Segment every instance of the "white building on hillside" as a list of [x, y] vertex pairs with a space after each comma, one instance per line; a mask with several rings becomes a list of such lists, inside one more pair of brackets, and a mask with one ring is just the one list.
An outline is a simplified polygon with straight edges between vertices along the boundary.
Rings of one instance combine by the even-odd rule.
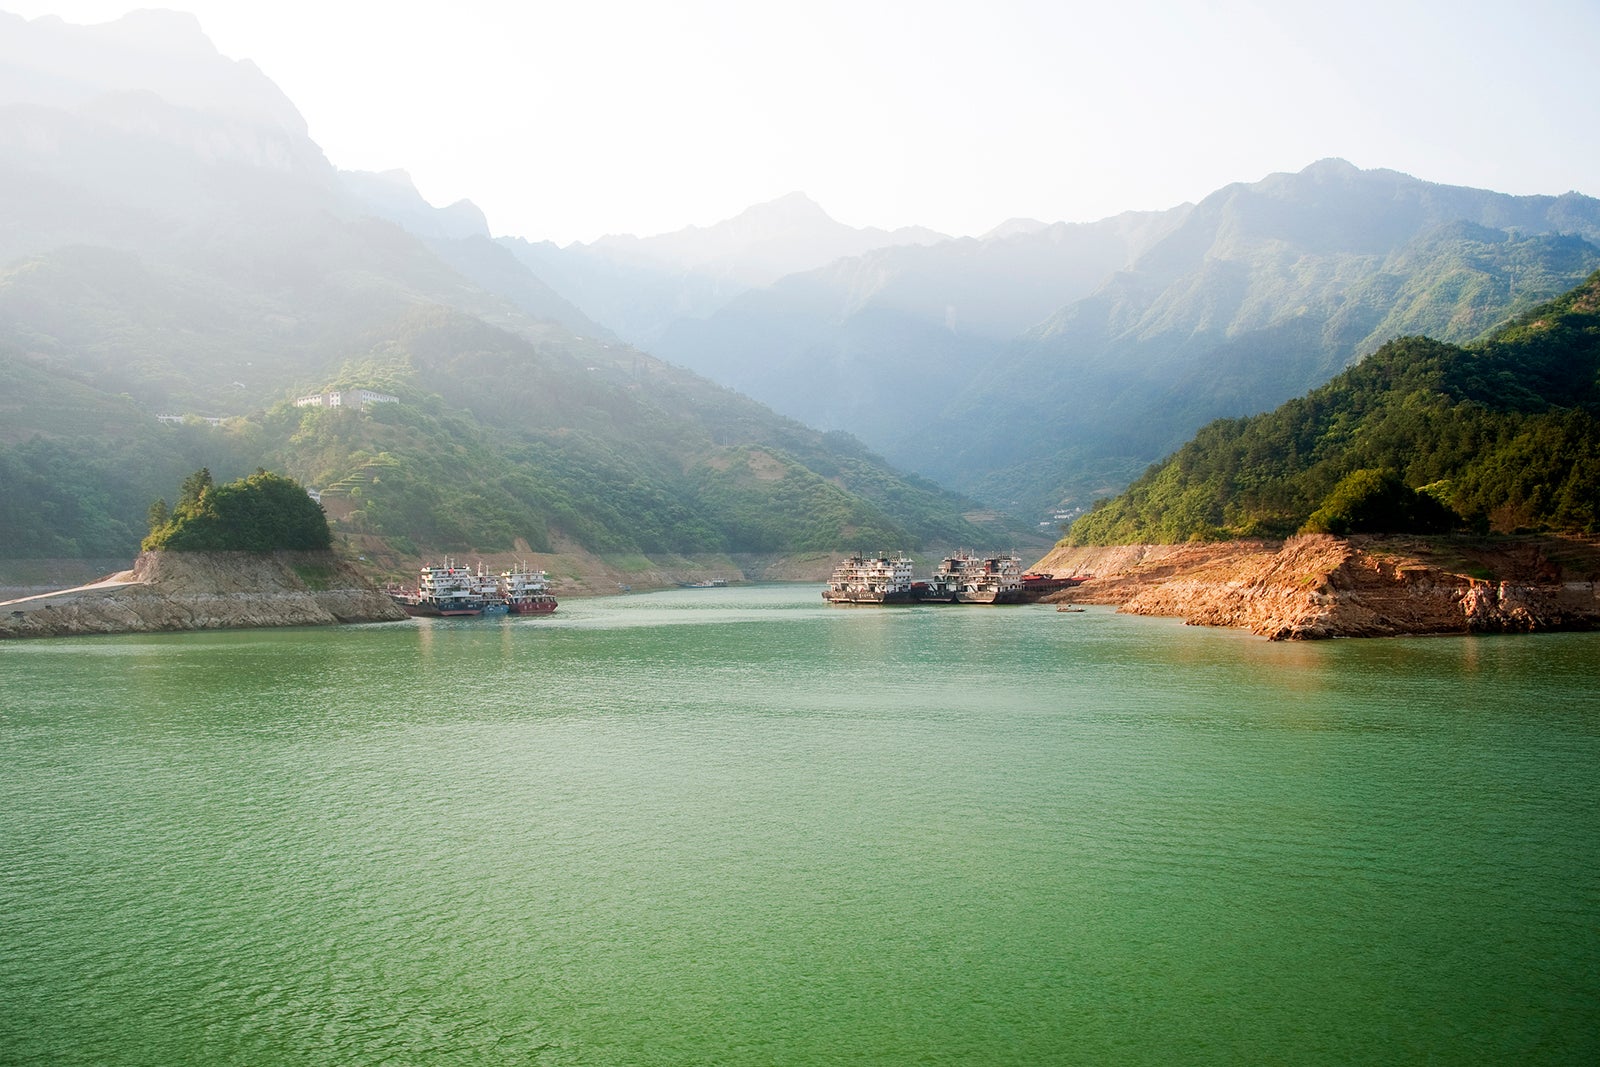
[[295, 406], [304, 407], [351, 407], [362, 408], [375, 403], [394, 403], [398, 401], [398, 397], [363, 388], [308, 395], [298, 398], [294, 402]]

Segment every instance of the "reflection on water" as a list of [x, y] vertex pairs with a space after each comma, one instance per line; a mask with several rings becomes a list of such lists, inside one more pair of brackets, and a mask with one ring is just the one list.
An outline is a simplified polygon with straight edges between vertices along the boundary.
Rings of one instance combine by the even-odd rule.
[[568, 602], [546, 619], [424, 620], [355, 628], [21, 642], [0, 646], [0, 1004], [0, 1061], [27, 1063], [717, 1063], [1590, 1062], [1599, 1032], [1600, 713], [1595, 698], [1596, 635], [1282, 644], [1160, 620], [1029, 607], [830, 608], [812, 586], [756, 586]]

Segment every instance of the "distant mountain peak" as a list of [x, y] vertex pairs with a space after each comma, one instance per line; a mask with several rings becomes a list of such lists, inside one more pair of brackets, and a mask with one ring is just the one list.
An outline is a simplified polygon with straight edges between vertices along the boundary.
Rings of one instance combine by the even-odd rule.
[[753, 205], [735, 216], [699, 231], [708, 234], [716, 233], [723, 244], [742, 245], [850, 229], [834, 219], [817, 203], [803, 192], [794, 192], [773, 200]]
[[1361, 173], [1361, 169], [1343, 158], [1337, 157], [1327, 157], [1310, 164], [1300, 172], [1308, 177], [1351, 176]]
[[642, 238], [631, 235], [606, 235], [587, 248], [603, 257], [653, 268], [695, 272], [746, 287], [766, 285], [785, 275], [812, 269], [841, 258], [892, 245], [935, 242], [947, 238], [931, 231], [911, 228], [891, 232], [873, 228], [855, 228], [836, 220], [804, 192], [794, 192], [748, 207], [737, 215], [708, 226], [690, 226], [674, 232]]
[[1048, 229], [1050, 224], [1031, 217], [1015, 217], [1006, 220], [980, 236], [980, 240], [992, 240], [1037, 233]]
[[767, 202], [753, 205], [742, 212], [735, 219], [749, 217], [777, 217], [791, 220], [834, 221], [818, 203], [802, 191], [795, 191]]
[[444, 207], [435, 207], [422, 196], [408, 172], [402, 169], [392, 169], [381, 172], [341, 171], [337, 175], [343, 188], [357, 200], [367, 212], [396, 223], [415, 235], [427, 238], [455, 239], [490, 236], [487, 218], [471, 200], [463, 199]]
[[407, 170], [398, 168], [381, 171], [371, 172], [352, 171], [347, 173], [359, 174], [377, 184], [388, 187], [411, 194], [420, 195], [413, 179]]
[[150, 51], [204, 55], [216, 52], [214, 44], [205, 33], [198, 17], [188, 12], [163, 9], [141, 9], [131, 11], [114, 21], [104, 24], [104, 30], [123, 44], [134, 46]]
[[73, 111], [89, 106], [102, 97], [133, 92], [150, 92], [173, 107], [280, 131], [301, 139], [308, 137], [306, 123], [293, 103], [253, 62], [233, 60], [219, 53], [193, 14], [163, 10], [137, 10], [111, 22], [93, 25], [72, 24], [52, 15], [29, 20], [0, 12], [0, 104], [31, 104]]

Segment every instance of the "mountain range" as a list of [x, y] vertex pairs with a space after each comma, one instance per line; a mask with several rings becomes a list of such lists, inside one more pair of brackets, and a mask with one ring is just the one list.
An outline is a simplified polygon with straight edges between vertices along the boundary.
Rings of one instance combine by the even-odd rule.
[[[891, 469], [847, 434], [816, 432], [698, 376], [617, 341], [489, 239], [480, 213], [468, 203], [435, 210], [401, 176], [340, 173], [309, 138], [295, 109], [254, 66], [220, 58], [191, 17], [146, 11], [103, 27], [72, 27], [53, 19], [0, 18], [0, 54], [18, 61], [22, 73], [0, 85], [0, 521], [0, 543], [8, 556], [120, 555], [136, 550], [150, 504], [202, 465], [221, 482], [267, 465], [320, 489], [336, 530], [350, 545], [407, 556], [449, 551], [549, 551], [564, 546], [614, 554], [775, 553], [1015, 539], [1015, 527], [971, 522], [972, 502]], [[366, 408], [295, 407], [295, 397], [363, 387], [395, 399]]]
[[1465, 347], [1422, 337], [1400, 337], [1317, 388], [1264, 414], [1212, 422], [1117, 497], [1100, 503], [1071, 527], [1072, 544], [1164, 543], [1252, 538], [1280, 539], [1298, 533], [1435, 533], [1453, 530], [1505, 533], [1548, 530], [1592, 536], [1600, 532], [1600, 270], [1571, 291], [1526, 313]]
[[[744, 291], [707, 315], [685, 306], [674, 322], [650, 325], [652, 352], [712, 377], [811, 425], [850, 430], [897, 463], [1005, 509], [1026, 514], [1086, 504], [1121, 487], [1211, 419], [1263, 411], [1322, 382], [1396, 336], [1415, 332], [1462, 342], [1573, 286], [1600, 264], [1600, 201], [1577, 194], [1521, 197], [1444, 185], [1331, 159], [1256, 182], [1230, 185], [1196, 204], [1078, 224], [1009, 223], [980, 238], [880, 248]], [[633, 322], [609, 318], [603, 303], [556, 280], [551, 286], [627, 338]]]
[[696, 319], [711, 315], [745, 292], [761, 289], [789, 276], [883, 247], [933, 245], [948, 239], [934, 231], [912, 227], [894, 231], [851, 227], [836, 221], [804, 193], [792, 193], [709, 227], [695, 227], [657, 236], [609, 235], [590, 244], [576, 243], [565, 247], [513, 238], [502, 241], [524, 264], [558, 292], [631, 343], [654, 351], [665, 330], [683, 318]]
[[[208, 456], [224, 479], [265, 464], [354, 496], [333, 508], [347, 532], [427, 549], [586, 541], [611, 551], [731, 551], [857, 546], [863, 535], [922, 544], [1008, 540], [1116, 492], [1214, 418], [1259, 413], [1322, 383], [1404, 333], [1462, 342], [1575, 285], [1600, 265], [1600, 201], [1581, 195], [1522, 197], [1448, 186], [1334, 160], [1222, 189], [1197, 203], [1073, 224], [1013, 218], [978, 238], [843, 226], [802, 193], [754, 207], [723, 223], [650, 237], [617, 235], [567, 247], [500, 236], [470, 200], [435, 208], [403, 174], [339, 171], [309, 137], [296, 108], [256, 66], [220, 57], [191, 16], [142, 12], [97, 28], [0, 16], [0, 371], [9, 388], [0, 425], [0, 494], [13, 529], [61, 554], [136, 540], [143, 505]], [[401, 399], [394, 410], [318, 414], [286, 406], [291, 398], [341, 385], [380, 388]], [[156, 415], [235, 416], [222, 427], [161, 427]], [[24, 513], [42, 493], [61, 523]], [[987, 507], [1025, 522], [975, 526]], [[65, 496], [40, 474], [72, 472]]]

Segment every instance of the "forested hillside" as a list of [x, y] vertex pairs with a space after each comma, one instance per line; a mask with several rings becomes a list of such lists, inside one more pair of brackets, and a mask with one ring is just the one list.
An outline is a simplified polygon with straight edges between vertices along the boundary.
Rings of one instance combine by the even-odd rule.
[[1419, 333], [1460, 344], [1577, 284], [1600, 265], [1600, 201], [1576, 194], [1525, 197], [1444, 185], [1329, 158], [1298, 171], [1230, 185], [1192, 204], [1078, 224], [1006, 226], [978, 239], [879, 249], [746, 292], [711, 315], [683, 313], [649, 348], [813, 425], [853, 432], [892, 461], [1013, 513], [1036, 515], [1115, 492], [1213, 418], [1257, 414], [1315, 387], [1394, 337]]
[[[136, 550], [150, 503], [197, 466], [231, 479], [265, 465], [325, 491], [337, 531], [381, 536], [401, 553], [510, 550], [519, 538], [538, 551], [559, 540], [597, 552], [827, 551], [858, 543], [910, 546], [1011, 539], [1009, 532], [974, 526], [961, 517], [973, 505], [925, 481], [897, 473], [848, 435], [818, 433], [629, 347], [579, 339], [548, 326], [537, 342], [447, 307], [421, 303], [364, 337], [363, 347], [321, 373], [301, 364], [271, 406], [230, 414], [216, 426], [192, 415], [176, 426], [157, 422], [161, 408], [111, 388], [161, 388], [124, 362], [104, 368], [0, 346], [5, 432], [0, 442], [0, 542], [10, 556], [112, 556]], [[361, 409], [294, 408], [290, 394], [337, 388], [377, 388], [401, 400]], [[124, 329], [118, 343], [136, 354], [148, 340]]]
[[[255, 67], [221, 59], [190, 18], [145, 12], [137, 39], [89, 28], [5, 21], [5, 33], [43, 35], [12, 50], [35, 57], [30, 75], [0, 84], [0, 554], [16, 557], [132, 555], [148, 529], [148, 507], [200, 466], [225, 482], [264, 467], [325, 491], [336, 533], [378, 538], [401, 552], [484, 551], [565, 543], [597, 552], [771, 552], [1011, 540], [1010, 531], [969, 524], [970, 502], [893, 470], [848, 435], [814, 432], [693, 374], [581, 329], [588, 321], [477, 229], [476, 209], [458, 204], [435, 217], [402, 179], [342, 179], [309, 138], [294, 108]], [[293, 407], [292, 398], [337, 388], [371, 388], [399, 399], [360, 410]], [[83, 58], [124, 48], [133, 39], [156, 44], [108, 69]], [[397, 216], [436, 224], [425, 239], [388, 220]]]
[[1065, 499], [1086, 506], [1097, 494], [1126, 485], [1153, 461], [1175, 449], [1213, 418], [1254, 415], [1305, 393], [1397, 336], [1418, 333], [1458, 344], [1578, 284], [1600, 265], [1600, 201], [1577, 195], [1522, 197], [1428, 183], [1405, 175], [1325, 160], [1301, 172], [1223, 188], [1201, 202], [1130, 270], [1108, 279], [1094, 294], [1068, 305], [1005, 353], [985, 375], [904, 445], [880, 446], [900, 461], [913, 450], [927, 457], [914, 469], [994, 502]]
[[[1045, 225], [925, 246], [886, 247], [784, 278], [767, 287], [744, 293], [709, 317], [679, 316], [651, 346], [653, 352], [747, 393], [813, 426], [848, 430], [881, 447], [892, 448], [932, 423], [957, 442], [995, 429], [981, 423], [999, 421], [1005, 434], [1017, 428], [985, 415], [955, 425], [944, 421], [948, 406], [983, 380], [1009, 342], [1070, 300], [1092, 293], [1109, 275], [1126, 267], [1184, 217], [1182, 211], [1128, 213], [1094, 223]], [[915, 450], [900, 453], [900, 464], [918, 470], [929, 456]]]
[[537, 551], [548, 551], [556, 538], [569, 540], [597, 552], [825, 551], [854, 542], [922, 544], [983, 536], [961, 517], [963, 502], [926, 482], [903, 478], [846, 435], [822, 435], [624, 346], [569, 340], [567, 352], [543, 349], [469, 319], [438, 310], [417, 313], [367, 360], [348, 369], [342, 384], [378, 384], [401, 398], [360, 411], [277, 407], [261, 421], [268, 453], [293, 475], [325, 489], [327, 502], [346, 528], [385, 536], [402, 548], [506, 550], [520, 537]]
[[1600, 275], [1599, 271], [1578, 288], [1521, 316], [1482, 342], [1463, 347], [1421, 337], [1402, 337], [1316, 390], [1265, 415], [1212, 422], [1168, 459], [1152, 467], [1123, 494], [1073, 524], [1067, 542], [1082, 545], [1285, 536], [1303, 528], [1333, 532], [1431, 529], [1441, 513], [1450, 527], [1503, 531], [1534, 528], [1590, 534], [1600, 532]]

